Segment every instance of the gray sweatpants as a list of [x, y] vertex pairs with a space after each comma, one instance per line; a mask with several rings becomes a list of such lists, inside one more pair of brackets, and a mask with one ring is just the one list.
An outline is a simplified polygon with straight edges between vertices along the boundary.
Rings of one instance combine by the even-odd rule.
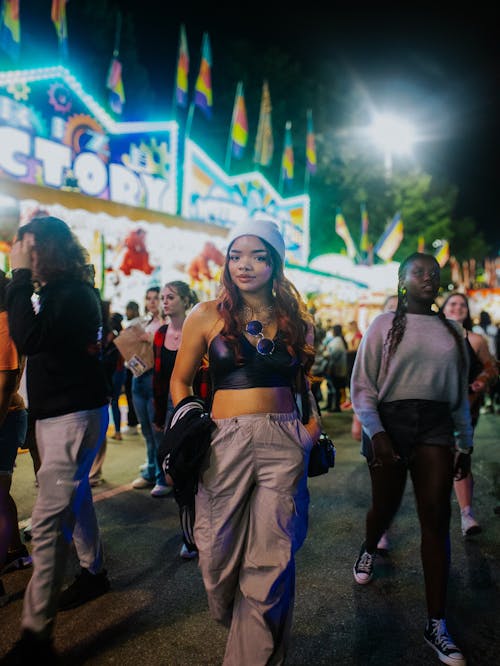
[[109, 420], [108, 405], [99, 408], [36, 421], [36, 437], [41, 463], [37, 476], [39, 487], [32, 516], [33, 573], [25, 592], [22, 615], [22, 627], [47, 636], [51, 634], [57, 609], [58, 598], [64, 577], [70, 544], [73, 538], [80, 565], [94, 573], [99, 573], [103, 565], [103, 551], [88, 476], [93, 461], [105, 436]]
[[294, 600], [295, 574], [294, 555], [306, 537], [309, 496], [307, 485], [307, 465], [312, 441], [307, 431], [295, 414], [251, 414], [215, 421], [216, 427], [196, 498], [195, 540], [199, 551], [199, 562], [212, 616], [230, 628], [224, 660], [224, 666], [260, 666], [284, 663], [289, 642]]

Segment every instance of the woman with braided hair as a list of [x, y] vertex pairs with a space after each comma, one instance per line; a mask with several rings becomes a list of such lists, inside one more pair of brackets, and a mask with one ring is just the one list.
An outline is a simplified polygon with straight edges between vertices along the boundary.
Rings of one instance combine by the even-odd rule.
[[468, 362], [463, 337], [457, 324], [445, 318], [434, 304], [440, 284], [440, 267], [433, 256], [415, 252], [400, 264], [398, 279], [398, 301], [396, 311], [383, 313], [374, 319], [361, 341], [352, 373], [351, 394], [354, 409], [363, 427], [362, 451], [367, 460], [372, 486], [372, 505], [366, 516], [366, 537], [353, 569], [355, 581], [364, 585], [372, 580], [378, 540], [391, 523], [400, 505], [409, 472], [413, 485], [421, 531], [421, 555], [424, 574], [428, 619], [423, 636], [443, 663], [463, 666], [465, 658], [448, 633], [445, 620], [447, 582], [449, 570], [449, 530], [453, 481], [466, 477], [469, 472], [472, 443], [472, 430], [467, 391]]

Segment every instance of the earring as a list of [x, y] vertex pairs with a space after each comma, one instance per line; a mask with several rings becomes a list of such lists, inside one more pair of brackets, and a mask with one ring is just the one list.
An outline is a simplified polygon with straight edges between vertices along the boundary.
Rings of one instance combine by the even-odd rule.
[[407, 288], [403, 286], [400, 291], [401, 291], [402, 296], [405, 297], [407, 293]]

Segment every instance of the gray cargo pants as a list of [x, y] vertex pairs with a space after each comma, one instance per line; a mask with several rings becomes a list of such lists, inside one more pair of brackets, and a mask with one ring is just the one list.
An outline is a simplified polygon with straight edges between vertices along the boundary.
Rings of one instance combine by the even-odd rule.
[[307, 465], [312, 441], [307, 431], [295, 414], [252, 414], [214, 421], [217, 427], [214, 433], [196, 498], [195, 540], [199, 551], [199, 562], [212, 616], [230, 628], [223, 666], [256, 666], [283, 664], [288, 647], [294, 602], [295, 570], [294, 555], [306, 537], [309, 496], [307, 485]]
[[109, 419], [107, 405], [99, 408], [36, 421], [36, 440], [42, 464], [37, 474], [39, 487], [32, 515], [33, 573], [25, 592], [22, 615], [22, 628], [47, 636], [51, 634], [56, 614], [59, 594], [64, 579], [66, 563], [72, 538], [81, 566], [99, 574], [103, 566], [103, 551], [88, 476], [93, 460], [105, 437]]

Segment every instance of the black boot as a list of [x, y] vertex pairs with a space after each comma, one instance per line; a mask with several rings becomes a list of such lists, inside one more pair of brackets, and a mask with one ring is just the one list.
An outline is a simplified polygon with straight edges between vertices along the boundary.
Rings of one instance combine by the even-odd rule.
[[54, 665], [60, 663], [59, 657], [55, 651], [53, 644], [52, 638], [44, 638], [31, 630], [25, 629], [22, 633], [20, 638], [3, 658], [1, 662], [3, 666], [26, 666], [26, 664], [37, 663]]

